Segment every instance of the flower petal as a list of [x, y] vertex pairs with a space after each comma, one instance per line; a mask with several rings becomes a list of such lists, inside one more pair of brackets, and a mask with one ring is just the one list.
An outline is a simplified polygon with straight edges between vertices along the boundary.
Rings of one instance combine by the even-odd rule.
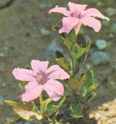
[[98, 20], [92, 17], [86, 17], [82, 19], [82, 23], [86, 26], [88, 26], [94, 29], [95, 32], [99, 32], [101, 28], [101, 22]]
[[15, 68], [12, 72], [13, 76], [18, 80], [25, 81], [31, 81], [35, 78], [33, 78], [33, 74], [32, 70], [20, 68]]
[[29, 83], [25, 85], [25, 90], [29, 90], [27, 91], [34, 89], [39, 86], [38, 83], [39, 82], [34, 81], [32, 82], [27, 82]]
[[57, 6], [49, 10], [49, 13], [59, 13], [64, 15], [67, 16], [69, 15], [69, 11], [65, 8], [63, 7], [59, 7]]
[[59, 33], [68, 33], [77, 25], [79, 20], [77, 18], [73, 17], [64, 17], [62, 20], [62, 27], [59, 31]]
[[48, 80], [46, 84], [44, 85], [44, 89], [52, 100], [54, 101], [58, 101], [60, 98], [60, 97], [64, 95], [64, 88], [63, 84], [55, 80], [51, 80], [53, 79], [49, 80]]
[[109, 21], [109, 18], [105, 16], [98, 10], [94, 8], [89, 8], [91, 9], [86, 9], [88, 10], [84, 11], [85, 16], [89, 16], [101, 18], [101, 19], [105, 19]]
[[47, 61], [33, 60], [31, 62], [32, 69], [36, 72], [45, 72], [47, 70], [49, 62]]
[[36, 99], [40, 96], [43, 89], [44, 88], [40, 85], [38, 85], [34, 82], [29, 82], [31, 83], [27, 84], [25, 88], [26, 90], [21, 96], [22, 101], [27, 102], [28, 102], [32, 101]]
[[69, 77], [70, 77], [68, 73], [62, 69], [59, 65], [54, 65], [50, 67], [49, 67], [47, 71], [48, 75], [49, 73], [48, 78], [51, 79], [58, 79], [62, 80], [69, 79]]
[[78, 4], [71, 2], [69, 2], [68, 5], [70, 11], [75, 13], [79, 13], [85, 10], [87, 6], [86, 4]]

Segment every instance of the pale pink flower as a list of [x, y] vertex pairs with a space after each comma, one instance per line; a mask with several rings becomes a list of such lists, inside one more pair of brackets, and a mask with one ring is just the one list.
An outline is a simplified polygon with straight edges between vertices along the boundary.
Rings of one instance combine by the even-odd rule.
[[59, 65], [53, 65], [50, 67], [48, 67], [49, 62], [47, 61], [33, 60], [31, 61], [32, 71], [31, 69], [15, 68], [12, 73], [17, 80], [25, 81], [29, 82], [25, 85], [25, 91], [21, 96], [22, 101], [28, 102], [36, 99], [41, 95], [42, 91], [46, 91], [49, 96], [53, 101], [57, 101], [59, 100], [62, 95], [63, 97], [64, 92], [64, 88], [63, 84], [58, 81], [59, 80], [64, 80], [69, 79], [69, 74], [62, 69]]
[[63, 7], [56, 6], [56, 7], [49, 10], [49, 13], [59, 13], [64, 15], [65, 17], [62, 18], [62, 26], [59, 31], [59, 33], [68, 33], [73, 29], [78, 33], [80, 29], [80, 28], [82, 25], [87, 26], [93, 28], [95, 32], [99, 32], [101, 28], [101, 23], [99, 19], [98, 21], [98, 17], [100, 19], [104, 19], [109, 20], [109, 18], [105, 16], [98, 10], [94, 8], [87, 8], [87, 5], [85, 4], [78, 4], [71, 2], [69, 2], [68, 5], [68, 9]]

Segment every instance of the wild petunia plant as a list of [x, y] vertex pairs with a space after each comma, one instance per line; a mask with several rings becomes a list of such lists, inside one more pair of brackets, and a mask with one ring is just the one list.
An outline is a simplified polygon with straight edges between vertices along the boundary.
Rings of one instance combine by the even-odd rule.
[[[87, 8], [87, 5], [80, 4], [69, 2], [68, 4], [68, 8], [62, 7], [57, 6], [49, 10], [49, 13], [57, 13], [65, 15], [62, 19], [62, 26], [59, 31], [60, 36], [59, 41], [63, 45], [62, 49], [66, 49], [68, 57], [66, 57], [64, 52], [58, 51], [63, 55], [58, 58], [52, 59], [52, 63], [54, 61], [55, 65], [48, 67], [49, 61], [31, 60], [31, 69], [18, 68], [14, 68], [12, 73], [16, 80], [22, 81], [22, 84], [24, 91], [19, 97], [20, 101], [5, 100], [5, 103], [10, 105], [17, 114], [22, 118], [26, 120], [31, 120], [35, 118], [40, 122], [46, 121], [51, 124], [59, 124], [64, 123], [73, 119], [77, 119], [82, 118], [87, 111], [87, 103], [92, 99], [96, 92], [96, 87], [97, 87], [94, 70], [90, 67], [86, 66], [86, 62], [90, 48], [91, 48], [91, 43], [88, 39], [88, 42], [82, 41], [82, 45], [78, 39], [80, 29], [82, 25], [87, 26], [94, 29], [95, 32], [99, 32], [101, 28], [101, 22], [99, 19], [109, 20], [109, 18], [105, 16], [98, 10], [94, 8]], [[81, 35], [84, 37], [84, 34]], [[64, 84], [63, 86], [63, 82], [65, 82]]]

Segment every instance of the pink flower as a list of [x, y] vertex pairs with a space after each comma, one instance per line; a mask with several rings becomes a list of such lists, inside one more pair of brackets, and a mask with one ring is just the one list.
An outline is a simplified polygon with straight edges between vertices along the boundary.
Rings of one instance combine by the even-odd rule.
[[64, 92], [64, 88], [63, 84], [56, 79], [63, 80], [69, 79], [69, 74], [63, 70], [63, 69], [58, 66], [60, 65], [54, 65], [50, 67], [48, 67], [48, 61], [33, 60], [31, 61], [32, 71], [31, 69], [15, 68], [12, 73], [17, 80], [26, 81], [29, 83], [25, 85], [25, 91], [21, 96], [22, 101], [27, 102], [31, 101], [36, 99], [41, 95], [42, 91], [46, 91], [49, 96], [53, 101], [57, 101], [59, 100], [62, 95], [63, 97]]
[[104, 16], [100, 11], [94, 8], [87, 8], [87, 5], [83, 4], [82, 6], [82, 4], [78, 4], [71, 2], [69, 2], [68, 5], [68, 9], [63, 7], [60, 7], [56, 6], [56, 7], [49, 10], [49, 13], [59, 13], [64, 15], [65, 17], [62, 18], [62, 26], [60, 30], [59, 29], [59, 33], [68, 33], [74, 28], [77, 34], [79, 32], [80, 28], [82, 25], [87, 26], [88, 26], [94, 29], [95, 32], [99, 32], [101, 28], [101, 24], [100, 20], [97, 19], [97, 18], [109, 20], [109, 18]]

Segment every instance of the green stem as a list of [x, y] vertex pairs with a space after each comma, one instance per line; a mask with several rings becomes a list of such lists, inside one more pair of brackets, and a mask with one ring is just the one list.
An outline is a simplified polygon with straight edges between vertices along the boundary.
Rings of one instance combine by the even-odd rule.
[[39, 99], [40, 105], [40, 112], [43, 113], [43, 99], [42, 94]]

